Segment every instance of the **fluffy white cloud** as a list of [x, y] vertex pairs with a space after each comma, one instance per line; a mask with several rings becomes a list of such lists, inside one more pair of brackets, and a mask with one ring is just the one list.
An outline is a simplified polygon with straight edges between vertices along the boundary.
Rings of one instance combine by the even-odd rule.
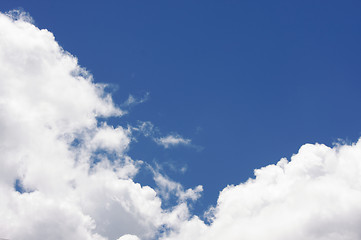
[[111, 97], [104, 90], [105, 85], [94, 83], [90, 74], [79, 66], [76, 58], [66, 52], [57, 44], [52, 33], [46, 30], [40, 30], [27, 20], [31, 19], [21, 12], [13, 12], [7, 15], [0, 14], [0, 147], [1, 154], [0, 181], [0, 237], [16, 240], [31, 239], [103, 240], [151, 238], [156, 234], [158, 228], [168, 224], [176, 224], [181, 214], [171, 210], [166, 211], [161, 208], [161, 200], [152, 188], [135, 183], [132, 179], [142, 162], [134, 161], [126, 154], [131, 138], [131, 130], [120, 126], [113, 127], [98, 121], [98, 117], [120, 116], [124, 113], [113, 104]]
[[330, 148], [324, 145], [314, 144], [316, 145], [307, 144], [301, 147], [298, 153], [292, 157], [290, 162], [283, 158], [275, 165], [271, 165], [255, 170], [256, 179], [250, 179], [246, 182], [235, 186], [229, 186], [221, 192], [216, 207], [211, 210], [211, 224], [207, 225], [197, 217], [183, 223], [178, 230], [163, 239], [205, 239], [209, 240], [218, 239], [236, 239], [257, 240], [261, 239], [276, 240], [285, 240], [290, 239], [301, 240], [305, 239], [318, 240], [354, 240], [361, 239], [361, 185], [361, 140], [356, 144], [350, 145], [340, 145]]
[[[357, 240], [361, 238], [361, 141], [351, 145], [341, 144], [332, 148], [318, 144], [305, 144], [289, 162], [283, 158], [276, 164], [255, 170], [255, 178], [235, 186], [229, 186], [221, 191], [217, 205], [208, 211], [210, 225], [190, 214], [186, 200], [196, 200], [202, 190], [202, 186], [186, 190], [179, 184], [154, 171], [154, 178], [159, 188], [158, 192], [152, 188], [135, 183], [132, 179], [142, 165], [142, 161], [134, 161], [127, 154], [133, 129], [153, 138], [153, 125], [144, 122], [139, 128], [110, 126], [105, 122], [99, 122], [97, 117], [121, 116], [124, 112], [113, 104], [111, 96], [105, 93], [103, 85], [92, 82], [92, 76], [79, 66], [76, 59], [59, 46], [49, 31], [39, 29], [29, 22], [30, 18], [20, 12], [13, 12], [17, 17], [0, 14], [0, 207], [0, 237], [13, 240], [63, 239], [72, 240], [131, 240], [160, 238], [169, 240], [192, 239], [216, 240], [220, 239], [271, 240], [301, 239], [320, 240]], [[170, 135], [163, 138], [155, 138], [159, 144], [167, 148], [179, 144], [189, 145], [191, 140]], [[170, 209], [161, 209], [162, 201], [158, 194], [166, 196], [171, 193], [178, 197], [179, 204]], [[129, 104], [135, 101], [130, 99]]]
[[167, 135], [169, 136], [159, 138], [155, 138], [154, 141], [160, 145], [164, 146], [162, 147], [168, 148], [172, 146], [181, 145], [188, 145], [192, 142], [191, 141], [190, 139], [185, 139], [178, 135]]
[[127, 235], [124, 235], [117, 240], [139, 240], [139, 238], [137, 236], [133, 235], [125, 234]]
[[93, 150], [102, 149], [113, 152], [121, 153], [125, 151], [128, 147], [130, 142], [130, 138], [129, 137], [130, 131], [125, 130], [121, 127], [118, 127], [114, 129], [114, 127], [110, 126], [109, 126], [105, 123], [104, 122], [102, 126], [97, 128], [97, 130], [95, 134], [92, 138], [90, 142], [90, 146]]

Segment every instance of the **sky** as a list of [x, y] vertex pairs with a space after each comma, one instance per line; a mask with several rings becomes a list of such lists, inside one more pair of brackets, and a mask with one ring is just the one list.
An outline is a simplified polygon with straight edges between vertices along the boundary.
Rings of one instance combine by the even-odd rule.
[[[360, 120], [361, 84], [361, 3], [357, 1], [134, 1], [40, 1], [5, 0], [1, 4], [0, 33], [1, 61], [0, 118], [2, 162], [1, 190], [3, 198], [0, 203], [6, 217], [0, 228], [0, 237], [11, 239], [92, 239], [97, 240], [178, 239], [267, 239], [360, 239], [361, 208], [356, 200], [361, 200], [361, 177], [356, 170], [361, 168]], [[29, 223], [25, 220], [40, 212], [39, 217]], [[69, 223], [56, 229], [57, 223], [64, 221]], [[286, 231], [277, 226], [277, 222], [287, 227]], [[50, 231], [41, 231], [45, 225]]]

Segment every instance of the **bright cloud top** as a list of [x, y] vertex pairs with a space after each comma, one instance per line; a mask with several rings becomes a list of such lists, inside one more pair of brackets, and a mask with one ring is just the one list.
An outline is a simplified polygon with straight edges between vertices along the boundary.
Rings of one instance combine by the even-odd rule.
[[[110, 126], [105, 121], [99, 122], [99, 117], [121, 116], [123, 112], [112, 101], [111, 96], [104, 91], [104, 85], [93, 83], [91, 75], [78, 65], [77, 59], [62, 49], [49, 31], [39, 29], [29, 22], [29, 17], [21, 13], [16, 18], [0, 13], [0, 164], [0, 238], [15, 240], [61, 239], [74, 240], [123, 240], [156, 239], [181, 240], [195, 239], [214, 240], [218, 239], [273, 240], [305, 239], [316, 240], [361, 240], [361, 141], [351, 145], [338, 145], [332, 148], [318, 144], [305, 144], [289, 161], [282, 159], [276, 164], [255, 170], [255, 178], [235, 186], [229, 186], [221, 191], [217, 204], [206, 213], [211, 224], [207, 224], [197, 216], [190, 216], [187, 200], [196, 200], [202, 191], [202, 185], [192, 189], [186, 189], [156, 171], [154, 177], [160, 191], [134, 182], [132, 178], [139, 170], [143, 163], [132, 159], [127, 154], [134, 127]], [[157, 142], [167, 148], [179, 144], [189, 145], [191, 140], [170, 135], [163, 138], [158, 138]], [[162, 201], [170, 192], [179, 199], [178, 204], [170, 209], [162, 209]], [[143, 124], [139, 129], [147, 133], [152, 131], [152, 127]]]
[[320, 240], [354, 240], [361, 239], [361, 185], [361, 141], [351, 146], [346, 145], [330, 148], [324, 145], [314, 144], [316, 145], [307, 144], [301, 147], [298, 153], [292, 157], [290, 162], [283, 158], [275, 165], [271, 165], [255, 170], [256, 178], [236, 186], [229, 186], [221, 192], [216, 207], [211, 209], [209, 215], [212, 224], [208, 226], [197, 217], [193, 217], [190, 221], [184, 222], [178, 231], [166, 239], [200, 239], [204, 240], [229, 239], [239, 239], [256, 240], [260, 239], [275, 240], [285, 240], [290, 239], [301, 240], [305, 239]]

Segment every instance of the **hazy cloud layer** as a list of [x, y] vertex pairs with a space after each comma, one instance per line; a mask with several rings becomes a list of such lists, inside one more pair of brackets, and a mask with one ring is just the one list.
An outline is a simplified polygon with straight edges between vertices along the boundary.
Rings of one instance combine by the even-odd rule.
[[[332, 148], [317, 144], [305, 144], [289, 161], [282, 159], [276, 164], [255, 170], [255, 178], [235, 186], [229, 186], [221, 191], [217, 204], [206, 213], [211, 224], [206, 224], [196, 216], [190, 216], [187, 200], [196, 200], [202, 191], [202, 185], [188, 190], [155, 170], [154, 178], [158, 186], [158, 190], [134, 182], [132, 178], [144, 163], [132, 160], [127, 154], [134, 127], [110, 126], [105, 122], [99, 122], [97, 117], [121, 116], [124, 112], [114, 105], [110, 96], [104, 90], [105, 85], [93, 83], [91, 75], [79, 66], [76, 58], [63, 50], [56, 42], [52, 33], [37, 28], [30, 22], [31, 18], [20, 12], [13, 12], [11, 17], [0, 13], [0, 164], [0, 238], [16, 240], [60, 239], [75, 240], [131, 240], [159, 238], [164, 239], [195, 239], [214, 240], [219, 239], [276, 240], [356, 240], [361, 239], [361, 142], [351, 145], [338, 145]], [[181, 144], [190, 144], [190, 140], [170, 135], [157, 140], [165, 147]], [[170, 209], [162, 209], [161, 204], [168, 194], [174, 194], [179, 200], [177, 205]], [[147, 123], [137, 128], [151, 135], [153, 127]]]

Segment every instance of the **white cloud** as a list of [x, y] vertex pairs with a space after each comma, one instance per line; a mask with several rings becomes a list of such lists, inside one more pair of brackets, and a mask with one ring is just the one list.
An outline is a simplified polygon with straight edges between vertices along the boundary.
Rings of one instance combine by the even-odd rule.
[[[195, 239], [214, 240], [218, 239], [273, 240], [300, 239], [321, 240], [361, 240], [361, 140], [352, 145], [340, 144], [332, 148], [318, 144], [305, 144], [289, 161], [282, 159], [276, 164], [255, 170], [256, 177], [238, 185], [231, 185], [221, 191], [216, 206], [207, 213], [212, 224], [205, 224], [199, 217], [191, 215], [186, 201], [198, 199], [202, 186], [185, 190], [181, 185], [158, 173], [154, 177], [161, 195], [174, 194], [179, 198], [179, 204], [169, 209], [161, 209], [162, 201], [155, 189], [134, 182], [132, 178], [142, 165], [142, 161], [133, 161], [126, 153], [132, 138], [130, 129], [98, 122], [97, 117], [121, 116], [124, 112], [113, 104], [111, 97], [104, 90], [105, 85], [92, 82], [92, 76], [79, 66], [76, 59], [59, 46], [49, 31], [39, 29], [29, 22], [28, 14], [13, 11], [14, 19], [0, 13], [0, 164], [0, 237], [14, 240], [57, 239], [80, 240], [123, 240], [154, 239], [160, 229], [166, 233], [161, 239]], [[176, 135], [156, 139], [160, 145], [168, 147], [180, 144], [189, 145], [191, 141]], [[152, 134], [152, 124], [146, 124], [138, 129]], [[15, 182], [24, 189], [16, 191]]]
[[[97, 117], [121, 116], [124, 112], [113, 104], [111, 96], [104, 91], [105, 85], [94, 83], [90, 74], [78, 65], [76, 58], [63, 50], [56, 42], [52, 33], [46, 30], [40, 30], [30, 23], [28, 15], [18, 12], [13, 12], [14, 18], [0, 13], [0, 149], [1, 153], [0, 184], [0, 237], [15, 240], [61, 239], [74, 240], [94, 240], [137, 239], [152, 239], [160, 226], [169, 226], [177, 223], [186, 215], [179, 214], [178, 209], [182, 209], [187, 213], [187, 206], [183, 204], [173, 210], [162, 210], [161, 199], [152, 188], [135, 183], [131, 177], [135, 175], [142, 162], [132, 160], [126, 153], [132, 138], [130, 129], [119, 126], [113, 127], [104, 122], [98, 122]], [[20, 184], [23, 191], [16, 191], [15, 182]]]
[[133, 130], [141, 132], [145, 137], [149, 137], [153, 136], [155, 132], [158, 132], [158, 129], [154, 127], [154, 125], [149, 121], [145, 121], [147, 122], [139, 122], [138, 127], [133, 127]]
[[98, 127], [96, 132], [90, 142], [90, 145], [93, 150], [100, 149], [104, 149], [108, 151], [112, 151], [120, 153], [124, 152], [128, 147], [130, 143], [130, 131], [126, 130], [121, 127], [119, 127], [115, 128], [111, 126], [109, 126], [105, 123], [100, 127]]
[[142, 98], [137, 98], [130, 94], [128, 98], [122, 105], [122, 106], [127, 107], [131, 107], [145, 102], [149, 99], [149, 95], [150, 95], [148, 91], [147, 94], [146, 92]]
[[140, 240], [137, 236], [133, 235], [125, 234], [127, 235], [124, 235], [117, 240]]
[[167, 136], [163, 137], [159, 137], [157, 136], [161, 135], [159, 129], [154, 126], [151, 122], [147, 121], [145, 122], [139, 122], [138, 126], [137, 127], [133, 127], [133, 130], [137, 131], [141, 133], [146, 137], [150, 137], [153, 141], [159, 145], [163, 146], [165, 148], [173, 147], [179, 145], [186, 145], [194, 148], [198, 150], [199, 151], [203, 150], [203, 148], [199, 146], [192, 145], [191, 143], [191, 139], [188, 139], [184, 138], [177, 134], [170, 134]]
[[173, 181], [166, 176], [158, 172], [153, 170], [154, 178], [154, 180], [159, 188], [159, 194], [163, 196], [163, 198], [168, 199], [171, 193], [178, 197], [179, 202], [184, 202], [188, 200], [196, 201], [201, 195], [201, 193], [203, 190], [203, 186], [201, 185], [196, 186], [194, 189], [190, 188], [186, 190], [185, 191], [183, 187], [180, 183]]
[[167, 135], [169, 136], [158, 138], [154, 138], [154, 141], [160, 145], [161, 145], [166, 148], [173, 147], [171, 146], [183, 145], [187, 145], [191, 144], [191, 140], [189, 139], [182, 138], [181, 136], [177, 135]]
[[220, 193], [216, 207], [212, 211], [211, 224], [207, 225], [197, 217], [193, 217], [190, 221], [185, 221], [176, 232], [163, 239], [205, 239], [209, 240], [218, 239], [238, 239], [257, 240], [261, 239], [276, 240], [285, 240], [290, 239], [301, 240], [305, 239], [320, 240], [354, 240], [361, 239], [361, 204], [361, 139], [356, 145], [340, 145], [333, 148], [318, 144], [307, 144], [301, 147], [298, 153], [292, 157], [290, 162], [283, 158], [275, 165], [271, 165], [255, 170], [256, 178], [235, 186], [229, 186]]

